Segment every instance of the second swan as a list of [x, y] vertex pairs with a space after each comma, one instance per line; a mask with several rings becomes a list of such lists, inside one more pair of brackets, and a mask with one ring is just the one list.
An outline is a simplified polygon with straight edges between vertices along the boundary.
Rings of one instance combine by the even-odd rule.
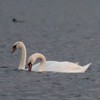
[[[55, 72], [70, 73], [83, 73], [88, 69], [91, 64], [91, 63], [88, 64], [84, 66], [80, 66], [79, 64], [71, 62], [66, 61], [62, 62], [56, 62], [51, 64], [47, 66], [46, 65], [46, 59], [44, 55], [39, 53], [34, 53], [36, 54], [32, 54], [28, 59], [28, 63], [29, 69], [27, 70], [32, 71], [41, 72], [46, 71]], [[38, 64], [38, 68], [34, 67], [36, 68], [32, 67], [32, 66], [38, 58], [39, 60], [40, 58], [41, 62], [42, 63]]]

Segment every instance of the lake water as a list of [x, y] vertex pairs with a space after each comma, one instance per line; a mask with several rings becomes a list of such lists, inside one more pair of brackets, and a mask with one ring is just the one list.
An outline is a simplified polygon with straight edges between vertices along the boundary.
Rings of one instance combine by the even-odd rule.
[[[81, 1], [79, 0], [26, 0], [28, 1], [22, 0], [1, 0], [0, 3], [0, 100], [99, 100], [100, 98], [100, 1], [88, 0]], [[88, 63], [92, 62], [92, 64], [85, 74], [74, 74], [58, 73], [46, 72], [41, 74], [36, 72], [18, 71], [17, 69], [19, 64], [21, 52], [22, 51], [18, 50], [13, 54], [11, 54], [12, 45], [17, 41], [23, 41], [27, 48], [27, 52], [28, 56], [34, 53], [38, 52], [42, 53], [46, 56], [47, 60], [64, 61], [80, 62], [81, 65], [84, 65]], [[16, 19], [18, 22], [12, 20]]]

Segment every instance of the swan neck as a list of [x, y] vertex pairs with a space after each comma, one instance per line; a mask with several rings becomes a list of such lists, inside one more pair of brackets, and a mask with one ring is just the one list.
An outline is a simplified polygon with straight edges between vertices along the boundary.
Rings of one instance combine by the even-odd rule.
[[41, 72], [45, 70], [46, 60], [45, 56], [41, 54], [37, 54], [39, 55], [35, 58], [38, 59], [42, 60], [41, 61], [39, 67], [39, 71]]
[[25, 69], [26, 61], [26, 54], [27, 56], [26, 52], [26, 48], [24, 44], [21, 46], [22, 54], [21, 52], [21, 57], [20, 64], [18, 69]]

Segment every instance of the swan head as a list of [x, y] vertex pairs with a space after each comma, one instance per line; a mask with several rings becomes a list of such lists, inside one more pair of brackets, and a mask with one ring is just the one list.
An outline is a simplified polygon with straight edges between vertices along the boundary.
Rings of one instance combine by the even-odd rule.
[[35, 59], [34, 55], [31, 55], [28, 59], [28, 71], [31, 71], [32, 70], [32, 66], [35, 62], [36, 59]]
[[10, 53], [14, 53], [19, 47], [21, 50], [22, 45], [24, 45], [24, 43], [20, 41], [16, 41], [18, 42], [15, 42], [12, 48], [12, 52]]

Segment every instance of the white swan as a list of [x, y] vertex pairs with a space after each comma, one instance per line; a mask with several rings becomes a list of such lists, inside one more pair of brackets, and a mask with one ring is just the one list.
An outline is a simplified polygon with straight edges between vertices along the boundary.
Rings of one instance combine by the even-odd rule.
[[[10, 53], [12, 53], [16, 51], [16, 49], [19, 49], [17, 48], [21, 49], [22, 53], [21, 54], [21, 58], [20, 63], [18, 69], [21, 70], [27, 70], [29, 69], [25, 69], [26, 64], [26, 60], [27, 54], [26, 48], [24, 43], [20, 41], [16, 41], [18, 42], [14, 43], [12, 50], [12, 52]], [[53, 63], [58, 62], [56, 61], [47, 61], [46, 66]], [[36, 64], [32, 67], [37, 68], [39, 64]]]
[[[70, 73], [84, 73], [88, 68], [91, 64], [91, 63], [88, 64], [84, 66], [81, 66], [76, 63], [68, 62], [69, 61], [63, 62], [56, 62], [46, 66], [46, 58], [44, 57], [45, 56], [39, 53], [36, 53], [32, 55], [28, 58], [28, 63], [29, 69], [27, 70], [32, 71], [36, 71], [40, 72], [47, 71], [55, 72]], [[34, 67], [36, 68], [32, 67], [32, 66], [38, 58], [39, 60], [40, 58], [41, 62], [42, 63], [38, 64], [38, 68]]]

